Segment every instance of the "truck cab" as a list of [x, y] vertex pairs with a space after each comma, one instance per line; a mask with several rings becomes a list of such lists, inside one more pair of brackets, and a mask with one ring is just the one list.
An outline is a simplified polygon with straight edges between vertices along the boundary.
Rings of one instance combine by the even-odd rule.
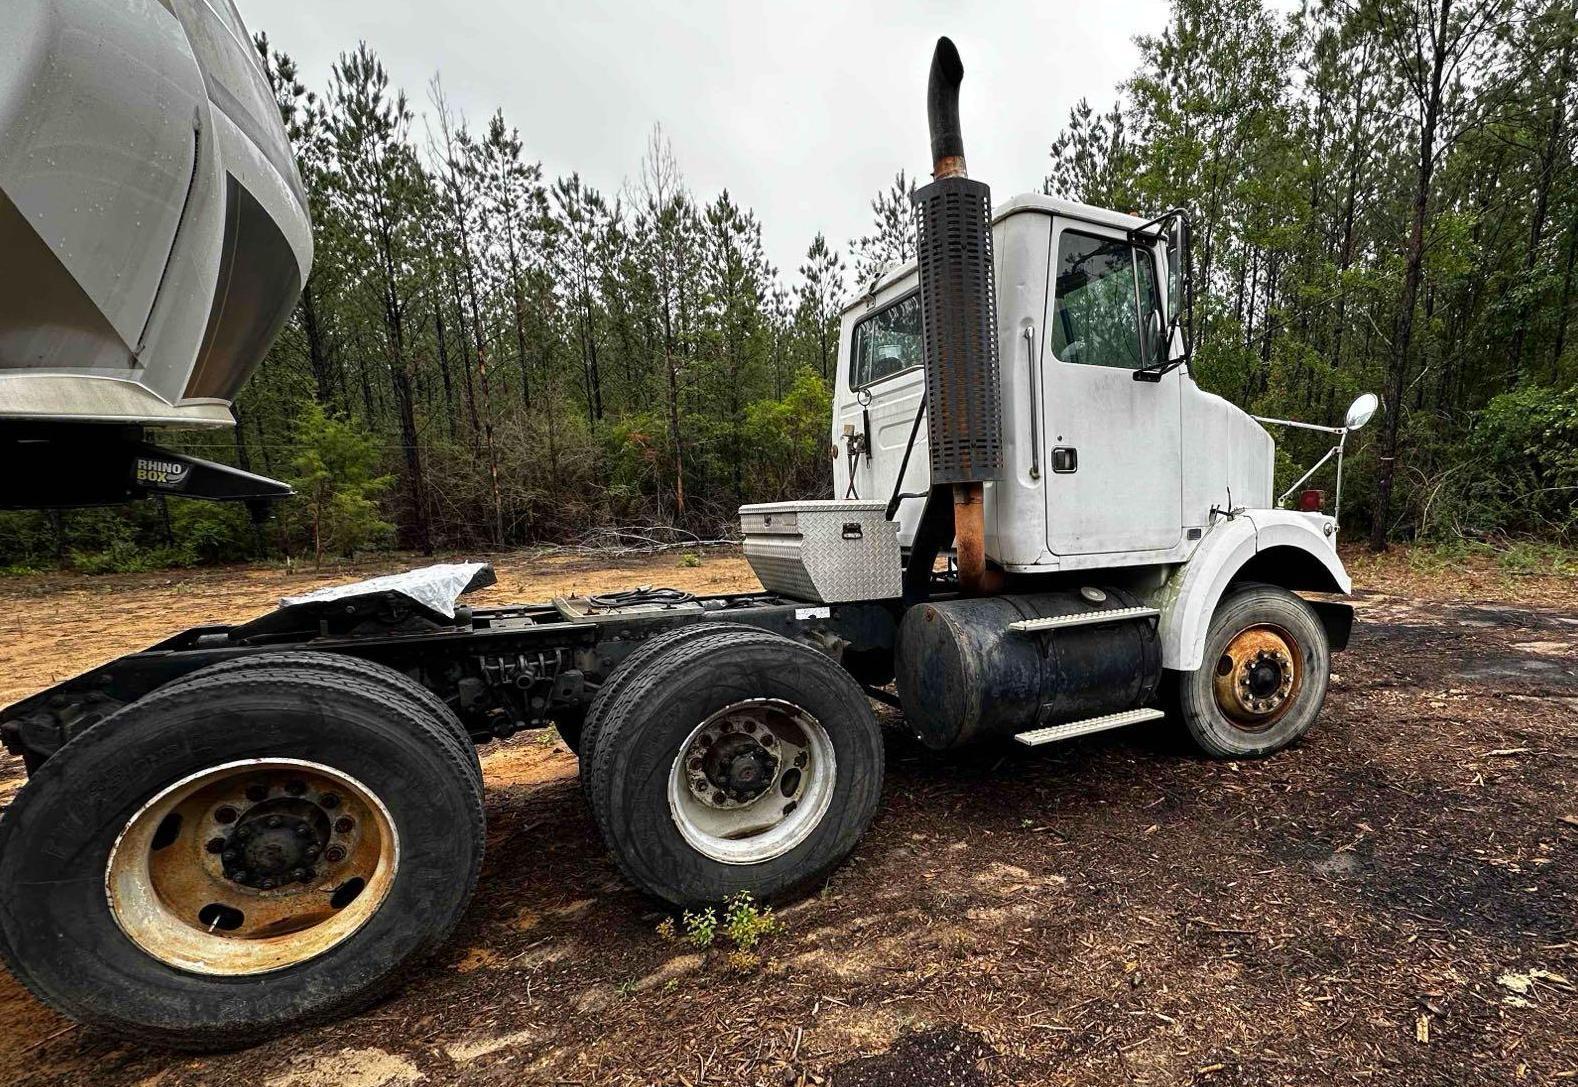
[[[1155, 363], [1148, 345], [1182, 307], [1182, 282], [1176, 248], [1142, 218], [1037, 194], [1013, 197], [995, 210], [992, 225], [1005, 474], [984, 485], [987, 559], [1006, 572], [1023, 574], [1181, 563], [1190, 557], [1217, 512], [1272, 507], [1273, 440], [1245, 411], [1198, 386], [1183, 366], [1146, 381], [1135, 377]], [[836, 497], [886, 501], [898, 491], [899, 544], [911, 544], [927, 490], [924, 353], [917, 267], [914, 262], [885, 272], [843, 310], [833, 420]], [[907, 463], [904, 457], [918, 413], [922, 416]]]

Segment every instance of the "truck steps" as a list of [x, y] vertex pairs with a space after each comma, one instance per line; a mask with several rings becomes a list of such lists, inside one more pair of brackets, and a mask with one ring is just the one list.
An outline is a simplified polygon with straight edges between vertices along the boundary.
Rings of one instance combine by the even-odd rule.
[[1016, 734], [1015, 739], [1028, 746], [1037, 746], [1098, 732], [1158, 719], [1165, 716], [1164, 711], [1154, 708], [1140, 708], [1037, 729]]
[[1031, 634], [1067, 628], [1157, 617], [1160, 613], [1158, 609], [1149, 607], [1128, 607], [1115, 609], [1085, 612], [1016, 621], [1009, 624], [1008, 630], [1018, 634]]

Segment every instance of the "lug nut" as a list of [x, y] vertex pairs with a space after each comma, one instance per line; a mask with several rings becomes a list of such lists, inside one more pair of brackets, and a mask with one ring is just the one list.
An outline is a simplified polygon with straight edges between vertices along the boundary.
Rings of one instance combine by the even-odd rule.
[[244, 883], [247, 881], [248, 873], [245, 869], [234, 869], [226, 872], [226, 877], [234, 881]]
[[292, 877], [298, 881], [303, 882], [309, 880], [309, 871], [305, 868], [297, 868], [292, 871]]
[[305, 857], [310, 860], [316, 860], [321, 853], [320, 847], [314, 844], [307, 847], [304, 851]]
[[217, 823], [224, 824], [231, 824], [237, 819], [237, 813], [234, 808], [227, 806], [223, 806], [214, 811], [214, 818]]
[[259, 802], [267, 799], [268, 793], [268, 789], [266, 785], [260, 784], [254, 784], [247, 787], [245, 791], [246, 798], [254, 802]]
[[340, 803], [340, 799], [338, 795], [332, 792], [323, 794], [319, 799], [319, 804], [322, 808], [331, 810], [338, 807]]
[[808, 763], [809, 757], [807, 752], [803, 751], [796, 756], [794, 762], [794, 766], [803, 769]]
[[227, 849], [223, 851], [221, 859], [224, 863], [231, 864], [240, 859], [240, 854], [237, 850], [231, 849]]
[[208, 853], [213, 854], [219, 854], [225, 851], [226, 841], [223, 837], [216, 837], [208, 841], [205, 847]]
[[324, 852], [324, 856], [327, 861], [331, 863], [338, 863], [344, 860], [346, 855], [345, 849], [340, 846], [336, 845], [330, 847]]
[[348, 816], [342, 816], [334, 823], [334, 830], [338, 833], [345, 834], [351, 832], [354, 828], [355, 824], [353, 819]]
[[234, 833], [234, 838], [240, 841], [247, 841], [252, 835], [253, 831], [250, 825], [243, 824], [236, 829]]
[[267, 817], [266, 826], [271, 829], [277, 829], [283, 825], [283, 818], [278, 815], [274, 815]]
[[258, 884], [259, 888], [263, 890], [272, 890], [275, 886], [275, 881], [271, 878], [265, 877]]
[[314, 835], [312, 829], [305, 823], [298, 823], [295, 831], [297, 836], [304, 839], [310, 838]]

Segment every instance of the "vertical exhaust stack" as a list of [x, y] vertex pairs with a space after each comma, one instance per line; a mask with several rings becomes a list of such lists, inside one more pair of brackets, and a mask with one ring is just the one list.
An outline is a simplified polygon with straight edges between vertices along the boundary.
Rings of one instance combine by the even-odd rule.
[[933, 178], [967, 177], [959, 111], [959, 92], [963, 76], [962, 61], [955, 46], [948, 37], [941, 37], [935, 48], [928, 79], [927, 112], [933, 162]]
[[937, 42], [930, 70], [927, 99], [934, 182], [916, 191], [917, 243], [924, 346], [931, 482], [933, 490], [927, 507], [944, 506], [951, 500], [956, 557], [961, 590], [975, 595], [999, 589], [1002, 577], [986, 567], [983, 482], [1001, 478], [1004, 472], [995, 287], [993, 276], [990, 187], [967, 176], [959, 113], [959, 91], [964, 69], [955, 45], [945, 36]]

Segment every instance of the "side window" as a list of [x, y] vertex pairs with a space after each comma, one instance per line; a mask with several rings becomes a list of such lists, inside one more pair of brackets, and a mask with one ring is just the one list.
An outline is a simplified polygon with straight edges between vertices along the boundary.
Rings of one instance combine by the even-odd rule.
[[1060, 236], [1055, 273], [1055, 300], [1052, 340], [1054, 356], [1065, 362], [1136, 370], [1146, 364], [1140, 315], [1155, 312], [1158, 306], [1156, 273], [1153, 255], [1120, 239], [1104, 238], [1065, 230]]
[[917, 292], [863, 319], [855, 326], [852, 345], [853, 354], [850, 370], [850, 388], [855, 389], [908, 369], [922, 365], [923, 357], [920, 304]]

